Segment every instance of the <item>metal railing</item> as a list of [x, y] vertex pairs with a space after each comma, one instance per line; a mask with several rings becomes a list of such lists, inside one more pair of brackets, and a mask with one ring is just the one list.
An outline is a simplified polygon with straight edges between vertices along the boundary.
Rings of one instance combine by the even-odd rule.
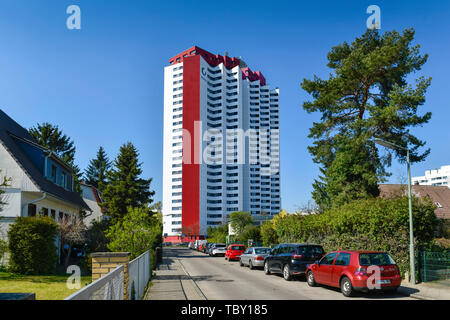
[[65, 300], [123, 300], [124, 296], [123, 292], [124, 276], [124, 268], [122, 264], [115, 269], [106, 275], [98, 279], [87, 286], [83, 288], [64, 299]]
[[140, 300], [144, 297], [146, 287], [151, 277], [151, 252], [147, 251], [135, 259], [128, 263], [129, 282], [128, 287], [129, 296], [129, 300]]
[[423, 282], [435, 281], [446, 285], [450, 285], [450, 252], [420, 252], [419, 257], [420, 275]]

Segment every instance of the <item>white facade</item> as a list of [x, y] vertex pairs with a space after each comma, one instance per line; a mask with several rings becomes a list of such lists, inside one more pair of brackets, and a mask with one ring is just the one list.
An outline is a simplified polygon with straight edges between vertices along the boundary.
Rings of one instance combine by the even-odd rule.
[[10, 224], [12, 224], [17, 217], [24, 217], [28, 216], [28, 205], [32, 204], [36, 206], [36, 213], [41, 212], [44, 208], [50, 216], [54, 213], [55, 220], [59, 220], [61, 215], [69, 218], [77, 215], [80, 208], [68, 202], [59, 199], [47, 193], [41, 192], [15, 160], [0, 142], [0, 166], [1, 170], [0, 177], [0, 181], [5, 177], [11, 179], [8, 187], [1, 189], [6, 193], [2, 194], [2, 200], [7, 203], [2, 207], [0, 225], [0, 238], [6, 239]]
[[450, 188], [450, 165], [445, 165], [447, 166], [443, 166], [439, 169], [430, 170], [426, 170], [424, 176], [412, 177], [411, 179], [413, 185], [419, 185], [442, 186], [446, 186]]
[[98, 201], [101, 201], [101, 198], [97, 199], [95, 196], [100, 197], [98, 190], [91, 186], [82, 183], [81, 186], [82, 197], [84, 201], [89, 207], [91, 211], [84, 219], [84, 225], [89, 226], [95, 221], [100, 221], [104, 217], [100, 206]]
[[[213, 66], [200, 57], [200, 81], [199, 88], [201, 134], [191, 135], [192, 145], [196, 140], [202, 147], [193, 149], [200, 162], [199, 177], [199, 220], [200, 234], [205, 235], [208, 226], [217, 226], [227, 221], [228, 215], [235, 211], [247, 211], [254, 215], [258, 215], [262, 212], [273, 215], [281, 211], [279, 164], [279, 114], [278, 89], [273, 89], [261, 80], [251, 81], [242, 74], [245, 63], [229, 69], [223, 63]], [[163, 234], [170, 236], [178, 236], [182, 235], [183, 215], [182, 165], [183, 147], [183, 103], [183, 61], [169, 66], [165, 67], [164, 94], [163, 208]]]

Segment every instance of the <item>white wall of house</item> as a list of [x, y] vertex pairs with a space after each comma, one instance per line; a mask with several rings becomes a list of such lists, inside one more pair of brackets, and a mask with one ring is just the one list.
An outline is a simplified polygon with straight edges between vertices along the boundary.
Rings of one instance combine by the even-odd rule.
[[[43, 197], [43, 193], [39, 190], [1, 143], [0, 144], [0, 170], [1, 168], [0, 179], [6, 177], [11, 179], [8, 187], [1, 189], [5, 192], [2, 196], [2, 200], [7, 203], [3, 207], [0, 213], [0, 237], [6, 240], [7, 232], [10, 226], [18, 216], [24, 217], [28, 216], [28, 203], [39, 199]], [[42, 208], [47, 208], [50, 215], [52, 209], [55, 210], [56, 219], [58, 222], [59, 212], [70, 215], [76, 215], [79, 211], [78, 207], [67, 202], [47, 194], [46, 198], [36, 203], [36, 213], [40, 212]]]
[[101, 208], [98, 204], [91, 187], [85, 185], [81, 185], [82, 195], [83, 199], [92, 211], [92, 213], [85, 218], [84, 221], [85, 225], [87, 226], [91, 225], [93, 221], [99, 221], [102, 219], [103, 215], [101, 209]]
[[9, 153], [0, 142], [0, 169], [2, 170], [0, 174], [0, 179], [6, 176], [11, 179], [10, 188], [19, 189], [23, 191], [38, 192], [39, 190], [31, 180], [26, 174], [22, 168], [18, 165], [16, 161]]

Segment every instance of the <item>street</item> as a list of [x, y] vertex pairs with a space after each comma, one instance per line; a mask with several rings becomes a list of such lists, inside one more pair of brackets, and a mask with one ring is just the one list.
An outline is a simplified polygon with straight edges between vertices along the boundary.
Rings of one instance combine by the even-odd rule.
[[[338, 288], [309, 287], [304, 279], [295, 279], [291, 281], [285, 281], [281, 275], [265, 275], [262, 269], [251, 270], [247, 267], [240, 267], [238, 261], [228, 262], [222, 257], [211, 257], [202, 253], [182, 247], [163, 247], [163, 262], [160, 267], [165, 276], [157, 276], [153, 279], [154, 284], [150, 289], [146, 299], [176, 299], [241, 300], [328, 300], [388, 299], [403, 300], [411, 300], [412, 298], [399, 294], [391, 294], [376, 292], [366, 294], [361, 293], [351, 298], [344, 297]], [[178, 291], [174, 286], [178, 286]]]

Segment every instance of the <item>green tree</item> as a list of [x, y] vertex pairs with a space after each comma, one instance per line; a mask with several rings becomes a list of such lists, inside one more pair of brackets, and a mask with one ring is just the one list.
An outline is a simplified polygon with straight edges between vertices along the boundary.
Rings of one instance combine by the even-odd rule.
[[247, 225], [239, 236], [239, 241], [243, 242], [247, 242], [248, 240], [252, 240], [256, 242], [260, 242], [262, 240], [261, 233], [261, 226]]
[[161, 201], [159, 201], [155, 203], [150, 206], [150, 210], [155, 213], [159, 213], [162, 214], [162, 205]]
[[[108, 215], [112, 217], [114, 220], [122, 218], [127, 212], [128, 207], [136, 208], [151, 204], [154, 191], [150, 191], [150, 186], [152, 179], [143, 179], [139, 177], [142, 173], [141, 164], [138, 159], [139, 153], [132, 143], [130, 142], [120, 147], [120, 152], [113, 164], [113, 168], [107, 173], [108, 184], [102, 194], [104, 202], [102, 206], [108, 210]], [[147, 209], [149, 214], [150, 209]]]
[[38, 123], [35, 127], [30, 128], [29, 132], [38, 144], [53, 152], [60, 158], [69, 165], [74, 165], [75, 154], [76, 148], [75, 148], [73, 140], [61, 131], [58, 126], [45, 122], [41, 124]]
[[107, 183], [106, 176], [107, 171], [111, 168], [111, 163], [108, 158], [107, 154], [102, 146], [100, 146], [95, 159], [90, 160], [88, 167], [85, 171], [84, 176], [86, 183], [95, 187], [102, 193]]
[[207, 236], [208, 242], [215, 243], [226, 243], [226, 239], [228, 234], [228, 226], [226, 223], [225, 225], [221, 225], [214, 227], [208, 227], [207, 232]]
[[274, 223], [271, 221], [267, 221], [261, 225], [260, 232], [262, 241], [264, 246], [269, 246], [274, 244], [278, 244], [278, 238]]
[[253, 219], [250, 213], [251, 212], [232, 212], [230, 215], [230, 220], [231, 226], [234, 231], [238, 237], [242, 234], [245, 228], [249, 225], [253, 225]]
[[129, 207], [126, 215], [120, 220], [110, 227], [106, 235], [110, 242], [107, 246], [111, 251], [120, 252], [131, 252], [131, 259], [135, 258], [146, 251], [151, 250], [161, 243], [162, 239], [162, 217], [158, 214], [151, 216], [148, 215], [148, 207], [141, 207], [135, 208]]
[[[431, 119], [431, 113], [427, 112], [423, 115], [418, 115], [418, 108], [425, 103], [425, 93], [431, 82], [431, 78], [418, 77], [415, 85], [408, 84], [407, 78], [410, 73], [420, 70], [427, 60], [428, 55], [419, 55], [419, 45], [412, 46], [415, 30], [407, 29], [401, 34], [395, 31], [380, 34], [377, 30], [370, 30], [350, 44], [346, 42], [332, 48], [328, 55], [328, 66], [334, 72], [325, 80], [315, 76], [313, 80], [304, 79], [301, 85], [304, 90], [313, 96], [314, 100], [305, 102], [302, 107], [309, 113], [318, 112], [322, 115], [319, 122], [315, 122], [310, 130], [309, 138], [314, 140], [313, 145], [308, 148], [315, 162], [321, 165], [321, 175], [314, 183], [313, 198], [320, 207], [338, 206], [353, 199], [378, 196], [377, 184], [390, 175], [385, 169], [391, 165], [392, 154], [380, 155], [372, 138], [380, 138], [410, 149], [411, 162], [423, 161], [431, 150], [419, 151], [426, 143], [410, 133], [410, 128], [425, 124]], [[395, 150], [394, 155], [404, 162], [407, 154], [402, 150]]]

